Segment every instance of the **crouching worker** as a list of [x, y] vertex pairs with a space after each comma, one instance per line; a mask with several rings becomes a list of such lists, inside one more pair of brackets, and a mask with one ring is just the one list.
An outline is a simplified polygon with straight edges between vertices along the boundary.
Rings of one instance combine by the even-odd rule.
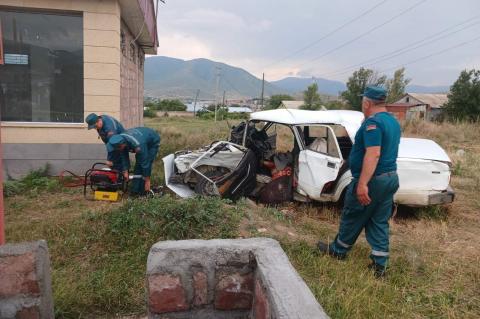
[[119, 152], [120, 163], [117, 165], [128, 169], [129, 165], [129, 161], [128, 152], [135, 153], [135, 157], [136, 161], [133, 174], [142, 177], [140, 178], [134, 178], [131, 182], [130, 193], [138, 195], [142, 195], [151, 190], [151, 174], [152, 166], [158, 152], [160, 144], [160, 137], [158, 133], [150, 128], [142, 127], [138, 127], [136, 128], [128, 129], [123, 133], [112, 136], [107, 145], [107, 150], [111, 153]]
[[[85, 121], [88, 125], [88, 130], [95, 128], [97, 131], [99, 138], [101, 138], [105, 145], [108, 143], [110, 138], [114, 135], [123, 133], [125, 130], [123, 126], [119, 121], [112, 117], [107, 115], [98, 115], [94, 113], [90, 113], [85, 119]], [[107, 148], [108, 155], [107, 156], [107, 165], [119, 171], [123, 170], [123, 167], [120, 166], [121, 162], [120, 157], [119, 159], [120, 153], [119, 152], [115, 153], [110, 153]], [[128, 153], [125, 154], [128, 156]], [[116, 165], [114, 166], [114, 162]], [[126, 170], [128, 171], [128, 167]]]

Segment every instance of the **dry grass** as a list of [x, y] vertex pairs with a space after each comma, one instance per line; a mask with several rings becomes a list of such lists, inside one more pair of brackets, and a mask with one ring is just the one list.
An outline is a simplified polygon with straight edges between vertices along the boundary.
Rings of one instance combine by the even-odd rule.
[[[446, 149], [453, 161], [454, 174], [451, 183], [457, 193], [456, 201], [446, 208], [406, 211], [391, 222], [391, 267], [385, 280], [376, 280], [366, 269], [369, 249], [363, 235], [347, 260], [343, 262], [317, 255], [314, 248], [318, 239], [332, 239], [337, 230], [340, 209], [334, 205], [305, 204], [291, 204], [270, 208], [253, 205], [247, 210], [247, 217], [240, 223], [242, 237], [265, 236], [277, 238], [282, 244], [294, 265], [330, 316], [336, 318], [480, 318], [480, 231], [480, 197], [478, 191], [480, 184], [480, 125], [460, 123], [451, 124], [409, 123], [405, 128], [405, 136], [425, 137], [435, 140]], [[77, 190], [57, 194], [47, 193], [6, 198], [7, 240], [11, 242], [47, 238], [54, 262], [53, 276], [58, 317], [75, 317], [67, 311], [71, 305], [82, 306], [85, 318], [91, 312], [108, 318], [116, 315], [98, 308], [99, 304], [114, 305], [120, 314], [137, 313], [143, 310], [143, 268], [134, 266], [145, 261], [146, 250], [142, 249], [125, 252], [118, 246], [113, 256], [99, 234], [107, 226], [99, 221], [123, 204], [102, 203], [85, 201]], [[162, 182], [163, 168], [160, 157], [184, 148], [193, 148], [228, 137], [228, 123], [171, 117], [158, 119], [147, 119], [146, 124], [160, 131], [162, 140], [159, 158], [155, 164], [156, 182]], [[279, 137], [289, 137], [289, 131], [279, 127]], [[127, 285], [123, 277], [134, 273], [139, 283], [130, 278]], [[111, 257], [121, 269], [109, 268]], [[289, 143], [280, 142], [279, 149], [289, 149]], [[122, 294], [136, 296], [126, 303]], [[71, 286], [79, 293], [70, 294]]]
[[249, 219], [243, 226], [243, 234], [250, 232], [250, 236], [271, 236], [281, 241], [295, 266], [332, 318], [421, 318], [425, 317], [446, 318], [480, 318], [480, 258], [479, 254], [480, 248], [480, 200], [478, 196], [480, 172], [480, 126], [476, 124], [453, 123], [410, 123], [404, 126], [404, 136], [428, 138], [434, 140], [445, 148], [452, 159], [454, 172], [451, 183], [456, 192], [456, 202], [446, 207], [429, 208], [412, 210], [404, 209], [391, 224], [391, 246], [392, 254], [389, 275], [385, 281], [377, 281], [366, 271], [369, 249], [363, 234], [346, 263], [315, 255], [314, 245], [318, 239], [332, 240], [338, 228], [340, 208], [333, 205], [311, 205], [291, 204], [274, 209], [256, 208], [251, 211]]

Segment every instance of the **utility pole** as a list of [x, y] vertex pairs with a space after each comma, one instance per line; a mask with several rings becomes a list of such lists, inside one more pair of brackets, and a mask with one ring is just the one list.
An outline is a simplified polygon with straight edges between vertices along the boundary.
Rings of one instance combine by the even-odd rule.
[[264, 105], [264, 89], [265, 77], [263, 72], [262, 75], [262, 84], [261, 99], [261, 108], [263, 111]]
[[194, 102], [194, 119], [196, 115], [196, 107], [197, 101], [199, 94], [200, 90], [198, 88], [197, 90]]
[[217, 116], [218, 98], [218, 93], [220, 77], [221, 68], [222, 67], [216, 66], [216, 82], [215, 99], [215, 123], [217, 120]]
[[[225, 108], [225, 95], [226, 91], [224, 89], [222, 103], [222, 107]], [[227, 114], [228, 112], [228, 107], [227, 109]], [[222, 119], [223, 121], [223, 116]]]

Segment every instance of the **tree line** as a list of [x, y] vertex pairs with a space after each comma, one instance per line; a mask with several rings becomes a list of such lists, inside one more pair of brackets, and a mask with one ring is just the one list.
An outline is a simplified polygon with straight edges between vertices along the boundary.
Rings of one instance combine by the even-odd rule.
[[184, 103], [177, 99], [164, 99], [162, 100], [152, 100], [146, 101], [144, 102], [144, 106], [151, 110], [162, 111], [186, 111], [187, 107]]
[[[374, 70], [361, 67], [351, 75], [346, 84], [346, 90], [340, 93], [340, 99], [323, 103], [316, 83], [312, 83], [303, 93], [303, 99], [304, 103], [300, 108], [308, 110], [317, 110], [324, 106], [328, 109], [344, 109], [361, 110], [362, 94], [367, 86], [372, 85], [384, 87], [387, 91], [387, 103], [392, 103], [402, 98], [405, 94], [406, 87], [412, 80], [405, 77], [405, 68], [401, 68], [395, 71], [392, 78], [380, 74]], [[443, 105], [446, 117], [453, 120], [470, 121], [480, 121], [480, 70], [471, 69], [462, 71], [459, 77], [450, 88], [447, 105]], [[285, 94], [278, 95], [272, 95], [266, 104], [264, 109], [275, 109], [279, 107], [283, 101], [295, 100], [292, 96]]]

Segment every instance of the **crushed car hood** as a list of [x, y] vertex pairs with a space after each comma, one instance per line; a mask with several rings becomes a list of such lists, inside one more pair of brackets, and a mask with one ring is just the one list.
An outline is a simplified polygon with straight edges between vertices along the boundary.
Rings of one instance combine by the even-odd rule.
[[415, 138], [401, 138], [399, 150], [398, 158], [408, 158], [417, 159], [432, 160], [445, 162], [452, 163], [448, 155], [442, 147], [432, 140]]

